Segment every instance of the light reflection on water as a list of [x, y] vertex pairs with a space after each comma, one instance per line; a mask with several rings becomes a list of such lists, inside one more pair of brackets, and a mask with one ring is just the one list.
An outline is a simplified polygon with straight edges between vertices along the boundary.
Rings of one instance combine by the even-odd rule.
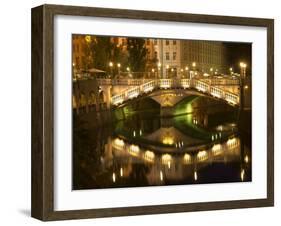
[[[77, 189], [147, 186], [160, 185], [173, 185], [207, 183], [234, 182], [251, 181], [251, 151], [243, 142], [243, 138], [239, 132], [236, 123], [227, 121], [219, 120], [219, 123], [209, 115], [205, 113], [195, 112], [194, 113], [175, 117], [162, 119], [150, 117], [144, 118], [140, 116], [132, 117], [118, 123], [112, 128], [102, 128], [92, 131], [88, 130], [84, 131], [84, 139], [79, 139], [79, 146], [74, 146], [74, 165], [73, 188]], [[90, 142], [88, 137], [91, 137]]]

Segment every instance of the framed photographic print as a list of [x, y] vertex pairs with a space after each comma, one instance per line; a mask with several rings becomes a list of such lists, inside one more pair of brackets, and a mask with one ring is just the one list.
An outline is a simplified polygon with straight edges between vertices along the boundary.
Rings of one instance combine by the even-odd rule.
[[45, 221], [147, 214], [273, 206], [274, 202], [274, 41], [274, 21], [269, 19], [233, 17], [84, 7], [50, 5], [43, 5], [32, 9], [32, 216]]

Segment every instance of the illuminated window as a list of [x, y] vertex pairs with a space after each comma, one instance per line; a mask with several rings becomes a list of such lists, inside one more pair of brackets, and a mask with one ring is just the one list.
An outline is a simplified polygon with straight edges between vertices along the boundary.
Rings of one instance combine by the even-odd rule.
[[166, 40], [166, 45], [169, 45], [169, 40]]

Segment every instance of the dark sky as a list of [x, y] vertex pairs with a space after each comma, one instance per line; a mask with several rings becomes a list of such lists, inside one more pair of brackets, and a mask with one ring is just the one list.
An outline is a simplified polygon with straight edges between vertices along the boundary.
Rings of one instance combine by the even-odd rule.
[[239, 66], [239, 62], [241, 62], [241, 61], [247, 64], [247, 72], [251, 74], [251, 70], [252, 52], [252, 44], [250, 43], [224, 43], [227, 49], [228, 59], [229, 62], [232, 66], [234, 70], [234, 71], [239, 73], [240, 69]]

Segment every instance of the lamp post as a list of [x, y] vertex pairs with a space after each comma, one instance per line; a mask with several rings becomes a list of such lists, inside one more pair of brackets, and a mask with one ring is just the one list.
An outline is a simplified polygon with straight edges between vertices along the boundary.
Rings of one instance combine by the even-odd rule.
[[155, 77], [155, 69], [153, 67], [151, 71], [152, 71], [152, 76]]
[[[246, 76], [246, 72], [247, 64], [243, 62], [240, 62], [239, 67], [240, 65], [240, 74], [239, 78], [240, 82], [240, 106], [239, 110], [238, 119], [239, 120], [241, 116], [241, 112], [242, 114], [244, 110], [244, 85]], [[242, 158], [243, 158], [245, 150], [244, 147], [243, 139], [239, 142], [241, 142], [241, 146], [240, 144], [241, 150], [241, 154]], [[241, 178], [242, 182], [244, 178], [244, 171], [243, 167], [244, 163], [242, 160], [241, 165]], [[239, 123], [239, 121], [238, 120], [238, 125], [241, 126], [243, 125], [243, 122]]]
[[233, 68], [231, 67], [229, 68], [230, 74], [231, 76], [233, 73]]
[[109, 62], [110, 71], [111, 75], [112, 78], [113, 76], [113, 63], [111, 62]]
[[162, 67], [160, 66], [162, 66], [160, 62], [159, 62], [157, 66], [158, 66], [158, 73], [159, 73], [158, 77], [161, 78], [162, 76], [162, 71], [161, 73]]
[[117, 64], [118, 70], [118, 76], [120, 76], [120, 70], [121, 64], [119, 63]]
[[128, 66], [126, 69], [128, 76], [129, 78], [130, 72], [130, 68]]
[[196, 70], [196, 62], [193, 62], [192, 65], [192, 79], [194, 77]]
[[[188, 66], [185, 67], [186, 75], [188, 78], [188, 72], [189, 70]], [[189, 75], [189, 80], [190, 78], [190, 73]]]
[[240, 62], [240, 78], [239, 76], [240, 84], [240, 112], [244, 110], [244, 84], [246, 76], [246, 69], [247, 65], [243, 62]]
[[211, 66], [210, 70], [210, 74], [213, 75], [213, 68]]

